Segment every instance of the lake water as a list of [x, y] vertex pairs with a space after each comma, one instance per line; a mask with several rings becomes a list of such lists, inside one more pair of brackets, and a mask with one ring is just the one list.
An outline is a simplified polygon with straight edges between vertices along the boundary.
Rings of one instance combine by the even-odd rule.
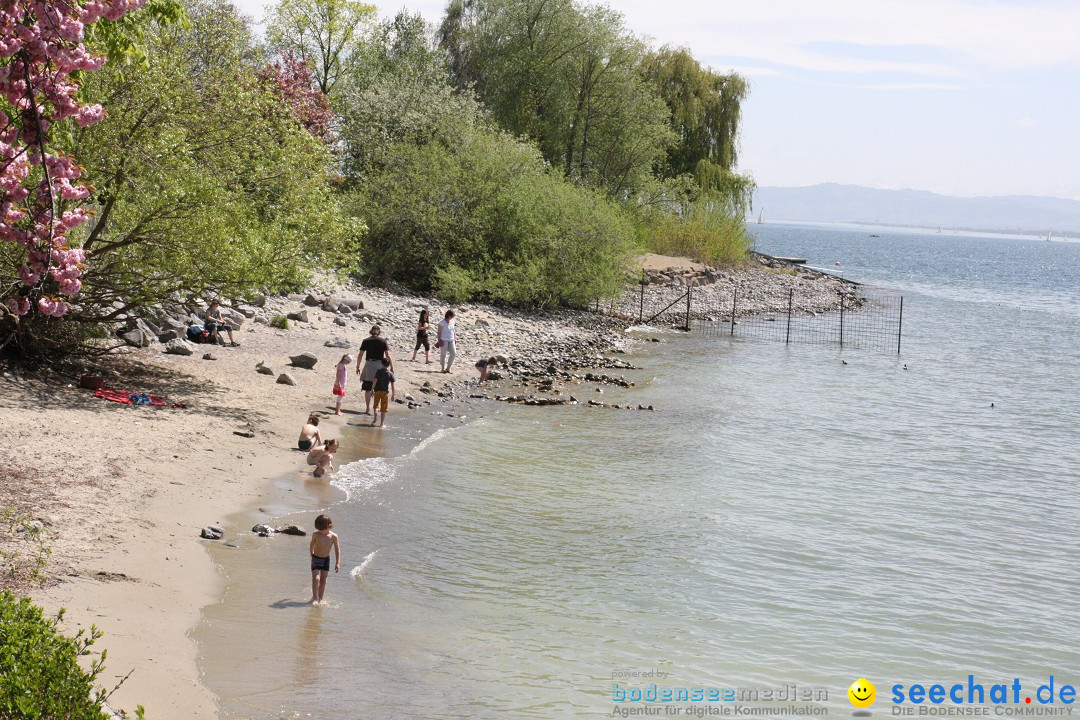
[[[230, 578], [229, 592], [198, 631], [205, 675], [230, 718], [600, 718], [613, 713], [612, 684], [645, 686], [632, 673], [660, 671], [667, 686], [827, 688], [817, 707], [847, 716], [846, 686], [863, 676], [878, 684], [877, 715], [888, 716], [888, 688], [895, 683], [1010, 682], [1015, 677], [1032, 689], [1054, 675], [1059, 683], [1080, 681], [1080, 575], [1076, 535], [1080, 506], [1075, 490], [1080, 476], [1080, 244], [894, 232], [875, 239], [858, 230], [765, 225], [752, 227], [759, 251], [802, 257], [905, 295], [903, 355], [650, 331], [665, 340], [632, 355], [634, 389], [605, 390], [604, 400], [656, 406], [656, 413], [571, 407], [529, 408], [482, 402], [459, 408], [475, 422], [426, 415], [373, 452], [383, 457], [350, 463], [334, 479], [342, 494], [310, 490], [305, 501], [328, 504], [346, 553], [343, 571], [329, 578], [328, 607], [307, 608], [306, 541], [280, 537], [215, 552]], [[284, 520], [310, 525], [318, 504]]]

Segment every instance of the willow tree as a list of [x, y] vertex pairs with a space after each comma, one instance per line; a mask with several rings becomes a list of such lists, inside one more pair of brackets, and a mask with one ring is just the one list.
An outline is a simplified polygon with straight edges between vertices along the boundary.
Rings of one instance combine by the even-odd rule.
[[452, 75], [459, 88], [472, 87], [497, 123], [508, 131], [534, 139], [547, 161], [574, 179], [602, 188], [614, 197], [625, 197], [645, 182], [671, 140], [666, 106], [638, 70], [646, 47], [625, 26], [622, 16], [608, 7], [583, 5], [569, 0], [452, 0], [439, 31], [439, 41], [450, 54]]
[[736, 173], [741, 106], [750, 91], [747, 81], [735, 73], [722, 74], [701, 65], [686, 48], [665, 47], [648, 54], [640, 66], [643, 77], [655, 88], [670, 110], [671, 122], [677, 140], [669, 146], [660, 174], [668, 178], [688, 174], [693, 175], [702, 190], [720, 196], [735, 209], [745, 211], [753, 188], [752, 180]]

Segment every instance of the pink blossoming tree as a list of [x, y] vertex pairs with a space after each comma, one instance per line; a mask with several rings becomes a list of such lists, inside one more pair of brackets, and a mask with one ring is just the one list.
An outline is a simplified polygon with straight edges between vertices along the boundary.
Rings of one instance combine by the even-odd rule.
[[50, 147], [51, 134], [61, 121], [72, 120], [82, 128], [98, 123], [106, 114], [101, 105], [80, 103], [78, 74], [101, 69], [106, 58], [91, 52], [84, 43], [85, 31], [100, 19], [116, 20], [144, 4], [145, 0], [0, 0], [0, 244], [0, 261], [0, 299], [12, 315], [23, 316], [35, 310], [47, 316], [60, 317], [67, 311], [69, 299], [79, 292], [86, 258], [82, 250], [72, 247], [67, 234], [87, 221], [90, 215], [85, 203], [93, 189], [80, 180], [82, 171], [72, 158]]
[[264, 68], [260, 73], [260, 79], [271, 86], [276, 95], [287, 103], [302, 124], [311, 134], [325, 143], [331, 143], [334, 116], [329, 99], [315, 85], [312, 66], [293, 53], [288, 51], [281, 60]]

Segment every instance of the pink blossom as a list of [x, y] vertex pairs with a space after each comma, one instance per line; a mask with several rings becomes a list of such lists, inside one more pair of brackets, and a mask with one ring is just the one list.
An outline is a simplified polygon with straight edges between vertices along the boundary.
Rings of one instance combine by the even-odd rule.
[[[13, 313], [25, 316], [34, 306], [46, 316], [61, 317], [67, 310], [67, 303], [55, 293], [68, 297], [80, 291], [86, 259], [84, 251], [71, 249], [64, 234], [90, 218], [84, 205], [93, 189], [79, 182], [82, 172], [71, 158], [49, 152], [54, 124], [71, 117], [82, 128], [101, 121], [107, 113], [100, 105], [82, 105], [78, 100], [78, 81], [71, 73], [97, 71], [105, 62], [105, 56], [92, 54], [84, 44], [86, 27], [104, 16], [114, 21], [144, 4], [145, 0], [0, 0], [0, 59], [0, 97], [16, 111], [0, 110], [0, 241], [18, 245], [15, 251], [1, 254], [10, 274], [16, 274], [34, 297], [41, 290], [53, 293], [38, 298], [36, 303], [24, 296], [1, 298]], [[0, 293], [16, 291], [1, 287]]]
[[7, 300], [6, 305], [11, 313], [17, 316], [24, 316], [29, 312], [30, 306], [29, 298], [22, 297], [17, 299], [13, 298]]
[[47, 297], [43, 297], [38, 300], [38, 309], [45, 315], [53, 317], [60, 317], [65, 314], [67, 310], [67, 306], [65, 302], [57, 298]]
[[59, 289], [62, 294], [69, 297], [75, 295], [81, 288], [81, 281], [78, 279], [65, 278], [59, 282]]
[[94, 124], [100, 121], [105, 116], [105, 109], [100, 105], [82, 106], [77, 112], [75, 119], [77, 123], [80, 127], [86, 127]]
[[19, 271], [20, 279], [25, 286], [32, 287], [38, 284], [41, 278], [40, 274], [33, 271], [28, 267], [24, 266]]

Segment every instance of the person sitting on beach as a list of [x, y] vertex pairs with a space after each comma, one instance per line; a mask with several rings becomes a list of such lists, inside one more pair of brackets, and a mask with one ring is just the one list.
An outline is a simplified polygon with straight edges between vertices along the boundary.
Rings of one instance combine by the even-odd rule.
[[238, 347], [239, 343], [235, 342], [233, 335], [234, 328], [225, 322], [220, 306], [219, 301], [215, 298], [205, 312], [205, 327], [210, 333], [211, 342], [217, 343], [222, 342], [219, 331], [223, 330], [227, 332], [230, 346], [234, 347]]
[[332, 548], [335, 554], [335, 572], [339, 572], [340, 566], [340, 546], [339, 537], [332, 531], [333, 523], [330, 517], [321, 513], [315, 520], [315, 530], [309, 545], [309, 551], [311, 563], [312, 587], [312, 597], [309, 603], [315, 605], [323, 601], [329, 569], [330, 553]]
[[494, 356], [486, 358], [482, 358], [475, 363], [475, 366], [480, 374], [480, 383], [485, 383], [488, 379], [489, 369], [497, 364], [497, 360]]
[[319, 415], [311, 414], [301, 431], [298, 442], [298, 449], [304, 451], [310, 450], [314, 447], [322, 444], [321, 436], [317, 426], [320, 420]]
[[315, 466], [314, 477], [322, 477], [329, 471], [334, 469], [333, 460], [333, 456], [339, 447], [338, 441], [334, 439], [326, 440], [324, 445], [315, 447], [308, 453], [307, 460], [307, 464]]
[[[375, 374], [382, 366], [382, 359], [389, 360], [389, 370], [393, 372], [393, 361], [390, 355], [387, 341], [381, 337], [381, 329], [379, 325], [374, 325], [370, 331], [370, 336], [361, 343], [355, 371], [361, 378], [361, 388], [365, 395], [365, 409], [364, 414], [370, 414]], [[363, 359], [364, 365], [360, 366]]]

